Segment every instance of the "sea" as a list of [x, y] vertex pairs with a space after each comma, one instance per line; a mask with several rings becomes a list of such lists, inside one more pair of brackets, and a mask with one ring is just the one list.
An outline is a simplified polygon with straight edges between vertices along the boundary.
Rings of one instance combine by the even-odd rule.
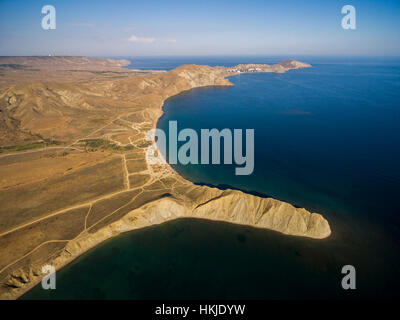
[[[254, 173], [246, 176], [235, 176], [235, 165], [173, 165], [178, 173], [197, 184], [236, 189], [263, 197], [272, 197], [323, 215], [330, 223], [332, 233], [329, 238], [319, 240], [285, 235], [269, 230], [199, 219], [181, 219], [123, 234], [96, 247], [57, 272], [57, 290], [43, 290], [40, 284], [24, 295], [21, 299], [333, 299], [396, 298], [400, 290], [400, 57], [308, 57], [219, 56], [215, 57], [117, 57], [131, 60], [128, 69], [169, 70], [183, 64], [193, 64], [231, 66], [243, 63], [273, 63], [292, 58], [312, 64], [311, 68], [288, 71], [283, 74], [261, 73], [240, 74], [229, 78], [234, 87], [203, 87], [184, 92], [167, 100], [163, 107], [164, 113], [156, 126], [168, 132], [169, 121], [177, 121], [178, 129], [191, 128], [199, 132], [203, 129], [254, 129]], [[352, 265], [356, 272], [356, 288], [344, 290], [342, 267]]]

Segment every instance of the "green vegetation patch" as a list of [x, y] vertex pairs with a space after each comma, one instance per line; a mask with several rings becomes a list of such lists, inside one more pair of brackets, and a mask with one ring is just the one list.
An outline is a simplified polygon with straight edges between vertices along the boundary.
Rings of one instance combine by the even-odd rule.
[[61, 145], [63, 143], [62, 142], [50, 139], [45, 139], [42, 141], [32, 142], [30, 143], [18, 145], [8, 146], [0, 146], [0, 153], [15, 152], [42, 148], [56, 145], [57, 146]]
[[36, 142], [32, 143], [20, 145], [10, 146], [4, 146], [0, 147], [0, 153], [9, 152], [14, 152], [28, 150], [33, 149], [44, 148], [45, 144], [44, 142]]
[[106, 150], [117, 152], [123, 152], [133, 150], [134, 147], [132, 145], [124, 146], [120, 146], [109, 141], [104, 139], [82, 139], [84, 140], [80, 140], [80, 143], [84, 144], [85, 148], [87, 151]]

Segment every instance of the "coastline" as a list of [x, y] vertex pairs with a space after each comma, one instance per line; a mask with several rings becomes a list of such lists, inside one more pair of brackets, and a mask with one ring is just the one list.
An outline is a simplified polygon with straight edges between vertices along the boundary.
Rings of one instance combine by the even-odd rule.
[[[153, 224], [157, 224], [183, 217], [190, 217], [194, 218], [198, 217], [207, 219], [213, 221], [223, 221], [235, 224], [247, 225], [258, 228], [274, 230], [283, 233], [282, 231], [251, 223], [245, 223], [230, 220], [228, 217], [220, 218], [217, 216], [197, 215], [182, 213], [180, 216], [152, 217], [152, 223], [132, 224], [130, 220], [137, 214], [144, 214], [143, 211], [155, 211], [160, 210], [160, 202], [162, 207], [170, 208], [176, 205], [169, 200], [161, 199], [157, 199], [130, 211], [121, 218], [105, 226], [94, 233], [83, 232], [75, 238], [68, 241], [67, 245], [55, 259], [48, 261], [58, 270], [59, 270], [90, 250], [107, 240], [115, 237], [123, 233], [146, 227]], [[181, 90], [171, 95], [164, 97], [155, 114], [151, 125], [152, 129], [156, 128], [159, 118], [164, 114], [163, 107], [166, 100], [184, 92], [198, 87], [217, 86], [230, 86], [234, 85], [227, 78], [238, 74], [227, 73], [222, 71], [222, 81], [220, 74], [218, 80], [211, 84], [192, 85], [190, 88]], [[30, 281], [25, 285], [13, 291], [6, 299], [16, 299], [20, 297], [37, 285], [41, 281], [42, 277], [39, 275], [30, 277]], [[164, 169], [169, 171], [170, 175], [182, 180], [185, 185], [190, 186], [195, 185], [179, 175], [167, 162]], [[243, 191], [235, 191], [228, 189], [228, 196], [243, 197], [257, 197], [250, 195]], [[318, 215], [327, 226], [329, 232], [325, 230], [322, 236], [315, 236], [315, 238], [327, 238], [330, 234], [330, 230], [328, 222], [322, 216]], [[271, 201], [281, 204], [285, 204], [291, 210], [304, 210], [311, 217], [312, 214], [303, 209], [296, 209], [291, 205], [278, 200], [267, 198], [265, 199]], [[204, 186], [198, 186], [198, 188], [207, 188], [214, 191], [206, 191], [213, 193], [217, 192], [219, 197], [224, 191], [217, 188], [211, 188]], [[147, 157], [145, 158], [147, 166], [151, 166]], [[146, 155], [151, 146], [145, 148]], [[293, 234], [297, 236], [301, 236], [301, 234]], [[312, 234], [307, 236], [313, 238]], [[178, 206], [177, 211], [181, 210]]]

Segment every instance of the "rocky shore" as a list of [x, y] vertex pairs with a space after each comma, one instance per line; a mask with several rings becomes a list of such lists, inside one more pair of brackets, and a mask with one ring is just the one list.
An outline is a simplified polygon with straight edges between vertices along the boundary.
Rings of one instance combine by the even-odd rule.
[[[53, 165], [56, 173], [64, 157], [74, 159], [80, 163], [59, 174], [50, 175], [45, 178], [47, 185], [52, 185], [52, 192], [39, 191], [35, 194], [29, 194], [35, 188], [40, 188], [32, 177], [32, 183], [26, 186], [20, 183], [6, 189], [3, 196], [9, 203], [0, 214], [0, 299], [15, 299], [41, 281], [41, 266], [50, 264], [59, 269], [83, 253], [106, 240], [121, 233], [179, 218], [202, 218], [246, 225], [278, 231], [284, 234], [319, 239], [328, 237], [331, 232], [328, 222], [323, 216], [271, 198], [262, 198], [234, 190], [224, 190], [196, 185], [182, 178], [167, 164], [148, 161], [150, 146], [145, 138], [148, 131], [156, 126], [157, 120], [162, 114], [163, 103], [168, 98], [195, 87], [232, 85], [226, 77], [236, 74], [238, 70], [252, 72], [256, 65], [243, 65], [231, 68], [185, 65], [167, 72], [144, 75], [126, 75], [121, 79], [99, 79], [95, 82], [75, 84], [40, 83], [16, 85], [0, 91], [0, 108], [8, 108], [8, 112], [19, 122], [12, 128], [45, 138], [54, 136], [53, 126], [62, 123], [57, 133], [64, 149], [69, 148], [66, 155], [60, 154], [58, 150], [40, 149], [35, 154], [50, 152], [51, 156], [41, 156], [36, 160], [38, 167]], [[285, 61], [277, 66], [260, 68], [259, 72], [281, 72], [310, 66], [296, 61]], [[33, 159], [21, 155], [0, 158], [0, 166], [14, 166]], [[63, 204], [59, 204], [70, 185], [68, 177], [76, 181], [82, 179], [91, 187], [87, 190], [79, 182]], [[27, 216], [26, 221], [17, 222], [12, 218], [6, 219], [6, 211]], [[80, 123], [64, 119], [78, 119], [83, 115], [81, 106], [85, 106], [88, 116]], [[101, 178], [102, 172], [112, 173], [115, 184]], [[95, 161], [87, 162], [86, 157], [101, 154]], [[33, 207], [31, 199], [39, 199], [37, 207]], [[93, 188], [100, 188], [95, 195]], [[55, 160], [49, 163], [48, 157]], [[119, 106], [112, 109], [108, 106]]]

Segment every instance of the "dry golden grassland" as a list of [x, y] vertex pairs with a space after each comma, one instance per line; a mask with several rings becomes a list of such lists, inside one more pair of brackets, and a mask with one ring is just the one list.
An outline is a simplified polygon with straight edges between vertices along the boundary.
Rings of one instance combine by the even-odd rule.
[[41, 265], [52, 264], [61, 267], [95, 245], [122, 232], [180, 217], [196, 217], [246, 224], [276, 230], [284, 233], [319, 238], [330, 236], [329, 224], [321, 216], [276, 200], [259, 198], [236, 191], [197, 186], [179, 176], [168, 164], [149, 164], [146, 158], [146, 151], [151, 142], [145, 140], [146, 133], [156, 125], [164, 100], [183, 91], [202, 86], [219, 85], [232, 85], [225, 77], [232, 74], [221, 67], [187, 65], [167, 72], [141, 72], [123, 69], [127, 61], [79, 57], [29, 57], [25, 58], [0, 58], [0, 298], [14, 299], [41, 280]]

